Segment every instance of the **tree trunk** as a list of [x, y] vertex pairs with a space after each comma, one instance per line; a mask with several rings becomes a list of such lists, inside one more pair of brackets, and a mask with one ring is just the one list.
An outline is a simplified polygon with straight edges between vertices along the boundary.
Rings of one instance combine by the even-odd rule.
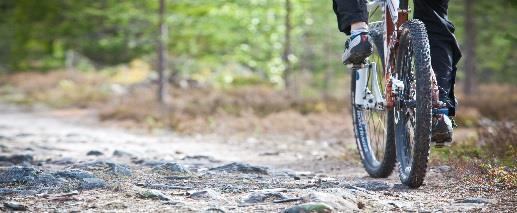
[[[334, 77], [334, 73], [332, 67], [334, 57], [330, 56], [332, 55], [328, 55], [326, 57], [327, 59], [325, 65], [326, 65], [326, 69], [324, 74], [323, 85], [323, 96], [326, 101], [330, 98], [330, 87], [331, 81]], [[332, 48], [331, 39], [325, 39], [324, 46], [326, 50], [331, 50]], [[327, 38], [331, 38], [331, 35], [332, 31], [331, 30], [328, 26], [326, 30], [327, 36]], [[327, 53], [333, 53], [330, 51], [326, 51]]]
[[286, 12], [285, 19], [285, 36], [284, 51], [282, 59], [283, 59], [284, 64], [285, 68], [283, 74], [283, 78], [285, 86], [285, 89], [289, 92], [292, 86], [291, 83], [292, 83], [290, 79], [291, 71], [291, 64], [289, 58], [291, 54], [291, 33], [292, 29], [291, 22], [291, 14], [292, 10], [291, 1], [289, 0], [285, 0], [285, 8]]
[[476, 83], [476, 56], [475, 52], [476, 48], [476, 30], [475, 17], [474, 10], [475, 0], [465, 0], [465, 13], [466, 11], [465, 20], [465, 39], [464, 46], [465, 54], [464, 52], [465, 59], [464, 57], [465, 76], [464, 91], [466, 95], [470, 95], [474, 92]]
[[167, 93], [167, 80], [165, 74], [167, 67], [167, 26], [165, 22], [165, 6], [166, 8], [165, 0], [159, 0], [159, 24], [158, 47], [158, 64], [157, 68], [158, 74], [158, 85], [157, 98], [158, 102], [162, 105], [166, 103]]

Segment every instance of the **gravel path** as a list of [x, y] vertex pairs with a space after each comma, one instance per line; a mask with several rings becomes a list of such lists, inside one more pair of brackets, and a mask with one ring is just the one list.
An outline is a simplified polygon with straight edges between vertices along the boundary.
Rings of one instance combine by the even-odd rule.
[[131, 133], [78, 117], [71, 119], [58, 118], [47, 112], [26, 112], [0, 105], [0, 211], [23, 210], [37, 212], [106, 211], [113, 212], [299, 212], [313, 208], [320, 212], [394, 211], [511, 211], [515, 206], [515, 191], [501, 191], [473, 186], [462, 186], [452, 177], [450, 168], [446, 165], [431, 167], [424, 186], [416, 190], [411, 190], [401, 185], [396, 174], [388, 179], [369, 179], [358, 162], [354, 160], [353, 137], [339, 143], [328, 141], [306, 141], [283, 136], [231, 136], [203, 135], [186, 136], [167, 133], [148, 135]]

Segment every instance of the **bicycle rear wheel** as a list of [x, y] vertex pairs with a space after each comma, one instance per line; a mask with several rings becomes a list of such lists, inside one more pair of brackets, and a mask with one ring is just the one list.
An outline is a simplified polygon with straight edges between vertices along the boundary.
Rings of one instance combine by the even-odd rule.
[[[356, 83], [357, 71], [353, 70], [351, 78], [351, 89], [352, 111], [353, 123], [357, 146], [359, 151], [364, 168], [371, 177], [378, 178], [384, 178], [389, 176], [393, 171], [396, 161], [396, 152], [394, 136], [393, 112], [386, 109], [382, 110], [372, 109], [367, 109], [356, 104], [355, 99]], [[377, 73], [378, 81], [374, 83], [371, 77], [368, 81], [368, 89], [372, 90], [372, 84], [378, 84], [383, 93], [385, 90], [385, 82], [383, 68], [383, 42], [382, 23], [375, 23], [370, 25], [371, 30], [370, 35], [374, 44], [374, 54], [369, 58], [370, 62], [375, 62], [378, 69], [373, 71]]]
[[397, 154], [399, 162], [399, 173], [402, 183], [412, 188], [416, 188], [421, 186], [425, 177], [430, 149], [431, 131], [432, 107], [431, 76], [431, 65], [429, 41], [427, 35], [424, 24], [418, 20], [412, 20], [405, 23], [401, 26], [401, 32], [395, 70], [394, 77], [404, 83], [404, 90], [398, 91], [394, 112], [396, 135]]

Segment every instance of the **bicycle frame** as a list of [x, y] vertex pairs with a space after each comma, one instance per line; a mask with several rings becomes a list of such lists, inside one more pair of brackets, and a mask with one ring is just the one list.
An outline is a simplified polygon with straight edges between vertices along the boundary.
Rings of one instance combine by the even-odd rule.
[[393, 108], [395, 100], [395, 95], [399, 89], [403, 89], [403, 84], [396, 79], [392, 78], [392, 72], [395, 68], [394, 58], [398, 48], [399, 30], [401, 25], [408, 21], [408, 17], [409, 9], [408, 0], [387, 0], [385, 4], [384, 11], [384, 41], [384, 62], [387, 66], [383, 68], [384, 70], [386, 82], [386, 104], [388, 108]]
[[[374, 0], [367, 3], [368, 11], [371, 11], [375, 8], [380, 7], [383, 11], [383, 19], [384, 25], [383, 36], [384, 66], [382, 67], [386, 82], [385, 83], [386, 86], [384, 91], [380, 91], [378, 83], [374, 83], [372, 86], [372, 91], [368, 91], [367, 86], [368, 77], [370, 74], [372, 78], [372, 82], [378, 82], [377, 72], [371, 72], [371, 70], [376, 70], [376, 63], [371, 63], [366, 67], [357, 69], [360, 79], [357, 79], [357, 88], [355, 100], [357, 104], [362, 105], [369, 109], [373, 109], [376, 108], [381, 110], [385, 108], [391, 109], [394, 105], [396, 92], [403, 90], [404, 84], [400, 81], [392, 77], [392, 72], [395, 68], [395, 58], [398, 48], [399, 30], [401, 25], [408, 21], [409, 7], [408, 0]], [[382, 92], [385, 94], [383, 99]], [[367, 88], [364, 90], [361, 88]]]

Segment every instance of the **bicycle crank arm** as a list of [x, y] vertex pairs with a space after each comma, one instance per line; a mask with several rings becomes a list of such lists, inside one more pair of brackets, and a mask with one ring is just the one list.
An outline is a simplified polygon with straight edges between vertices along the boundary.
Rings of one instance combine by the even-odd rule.
[[449, 109], [447, 108], [434, 108], [432, 111], [433, 115], [449, 115]]

